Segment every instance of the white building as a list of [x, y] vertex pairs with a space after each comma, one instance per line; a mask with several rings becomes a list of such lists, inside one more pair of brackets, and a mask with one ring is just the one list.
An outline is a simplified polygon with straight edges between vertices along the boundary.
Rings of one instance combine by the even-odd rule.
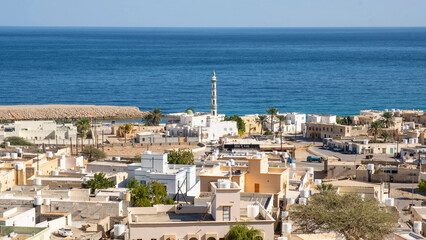
[[54, 140], [56, 139], [60, 140], [72, 138], [76, 140], [77, 132], [77, 127], [72, 124], [56, 124], [56, 122], [52, 120], [53, 121], [17, 121], [11, 124], [6, 124], [0, 125], [0, 141], [7, 137], [17, 136], [29, 140], [46, 140], [50, 139]]
[[215, 140], [219, 140], [219, 138], [227, 136], [234, 136], [238, 135], [237, 123], [234, 121], [224, 121], [225, 115], [223, 114], [217, 114], [217, 105], [216, 82], [215, 72], [213, 75], [212, 79], [211, 108], [211, 113], [195, 113], [192, 109], [188, 109], [183, 113], [166, 114], [166, 131], [168, 131], [170, 136], [181, 137], [198, 137], [200, 142]]
[[196, 165], [187, 165], [169, 164], [167, 159], [168, 155], [167, 153], [153, 153], [148, 151], [141, 154], [141, 163], [133, 163], [128, 166], [128, 179], [134, 178], [143, 184], [147, 184], [151, 181], [157, 181], [165, 185], [168, 195], [178, 194], [178, 188], [180, 187], [183, 194], [190, 196], [198, 196], [200, 191], [200, 184], [196, 177]]
[[336, 115], [325, 115], [309, 114], [308, 116], [308, 120], [307, 122], [319, 123], [336, 124]]
[[[303, 129], [303, 125], [306, 121], [306, 114], [300, 113], [280, 113], [277, 115], [283, 116], [285, 117], [285, 121], [281, 123], [281, 127], [284, 134], [289, 133], [287, 134], [296, 133], [294, 132], [300, 133]], [[279, 127], [279, 120], [276, 118], [274, 118], [273, 132], [280, 132]], [[270, 116], [267, 116], [267, 120], [264, 127], [270, 130], [271, 126], [271, 120]]]
[[0, 226], [11, 226], [30, 227], [34, 227], [35, 225], [35, 208], [27, 207], [4, 206], [0, 211]]

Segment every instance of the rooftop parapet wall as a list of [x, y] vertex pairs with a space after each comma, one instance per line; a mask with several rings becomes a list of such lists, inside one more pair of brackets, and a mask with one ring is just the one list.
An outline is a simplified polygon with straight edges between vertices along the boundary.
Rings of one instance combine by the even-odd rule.
[[9, 106], [0, 106], [0, 121], [30, 120], [64, 119], [76, 119], [86, 117], [100, 119], [122, 119], [141, 118], [147, 113], [140, 111], [138, 107], [132, 107], [128, 106], [124, 107], [118, 106], [107, 106], [85, 105], [13, 105]]

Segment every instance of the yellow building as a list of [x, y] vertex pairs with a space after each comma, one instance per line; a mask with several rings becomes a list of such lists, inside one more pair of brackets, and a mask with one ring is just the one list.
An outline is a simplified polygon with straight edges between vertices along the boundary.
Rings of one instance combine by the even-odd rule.
[[228, 179], [231, 177], [232, 182], [237, 182], [241, 187], [241, 192], [252, 193], [265, 193], [274, 195], [274, 206], [277, 206], [279, 201], [288, 189], [288, 182], [289, 168], [269, 167], [267, 156], [255, 155], [247, 158], [248, 164], [247, 166], [216, 166], [209, 169], [205, 169], [199, 174], [200, 182], [200, 192], [207, 192], [211, 189], [209, 187], [211, 182], [215, 182], [219, 179]]
[[261, 124], [257, 122], [258, 115], [246, 115], [241, 117], [245, 124], [245, 133], [250, 135], [251, 134], [261, 134], [262, 130], [262, 128]]

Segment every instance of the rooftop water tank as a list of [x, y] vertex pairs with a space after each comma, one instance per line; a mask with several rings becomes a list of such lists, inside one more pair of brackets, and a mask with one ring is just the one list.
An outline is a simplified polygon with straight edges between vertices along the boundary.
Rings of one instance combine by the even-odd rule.
[[420, 221], [414, 221], [413, 224], [413, 231], [418, 234], [420, 234], [422, 230], [422, 222]]
[[80, 170], [80, 174], [86, 174], [86, 169], [85, 168], [81, 168]]
[[314, 174], [314, 168], [310, 167], [307, 169], [308, 174], [309, 173], [310, 174]]
[[247, 216], [250, 218], [254, 218], [258, 216], [259, 214], [259, 205], [248, 205], [247, 208]]
[[288, 217], [289, 213], [288, 211], [282, 211], [282, 218], [286, 219]]
[[394, 198], [387, 198], [385, 201], [385, 205], [388, 206], [394, 206]]
[[320, 179], [316, 179], [315, 178], [314, 183], [317, 185], [322, 183], [322, 180]]
[[53, 158], [53, 152], [51, 151], [47, 151], [46, 153], [46, 157], [49, 158]]
[[295, 204], [295, 199], [293, 198], [289, 198], [285, 199], [287, 200], [287, 205]]
[[219, 179], [218, 182], [218, 188], [222, 188], [229, 189], [231, 185], [231, 182], [227, 179]]
[[22, 162], [17, 162], [15, 165], [15, 169], [18, 170], [23, 170], [24, 166], [24, 163]]
[[34, 185], [36, 185], [40, 186], [42, 183], [42, 182], [41, 178], [36, 177], [35, 179], [34, 177]]
[[368, 164], [367, 166], [367, 170], [374, 171], [374, 164]]
[[303, 198], [308, 198], [309, 196], [309, 190], [307, 189], [304, 189], [300, 190], [300, 197]]
[[52, 173], [53, 176], [58, 176], [59, 174], [59, 170], [53, 170]]
[[124, 234], [125, 230], [125, 225], [123, 224], [115, 224], [114, 227], [114, 236], [122, 236]]
[[15, 153], [11, 153], [11, 159], [18, 159], [18, 153], [14, 152]]
[[287, 237], [278, 237], [277, 240], [287, 240]]
[[295, 169], [296, 168], [296, 164], [294, 163], [290, 163], [289, 166], [290, 168]]
[[35, 206], [39, 206], [43, 204], [43, 198], [40, 196], [34, 196], [34, 204]]
[[41, 176], [42, 175], [42, 171], [41, 170], [37, 170], [36, 173], [37, 176]]
[[9, 152], [7, 152], [5, 156], [5, 158], [9, 159], [10, 157], [11, 159], [11, 156]]
[[282, 233], [291, 233], [291, 229], [292, 227], [291, 223], [287, 222], [283, 222], [282, 225]]
[[21, 154], [22, 154], [23, 151], [22, 148], [18, 147], [16, 149], [15, 147], [15, 152]]

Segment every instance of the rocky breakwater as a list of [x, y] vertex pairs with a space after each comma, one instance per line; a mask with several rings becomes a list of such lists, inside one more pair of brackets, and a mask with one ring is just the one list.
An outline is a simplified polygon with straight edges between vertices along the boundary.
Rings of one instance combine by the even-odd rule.
[[84, 117], [99, 119], [126, 119], [141, 118], [147, 113], [140, 111], [138, 107], [107, 106], [85, 105], [13, 105], [11, 106], [0, 106], [0, 121], [29, 120], [65, 119], [78, 119]]

